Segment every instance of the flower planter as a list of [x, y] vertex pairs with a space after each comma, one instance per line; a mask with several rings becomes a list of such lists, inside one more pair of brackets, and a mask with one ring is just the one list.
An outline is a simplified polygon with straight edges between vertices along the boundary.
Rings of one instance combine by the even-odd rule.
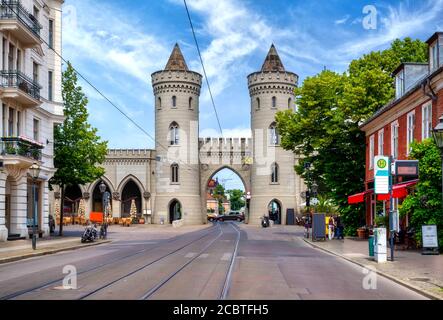
[[369, 235], [369, 230], [361, 228], [357, 229], [358, 238], [361, 239], [367, 239]]

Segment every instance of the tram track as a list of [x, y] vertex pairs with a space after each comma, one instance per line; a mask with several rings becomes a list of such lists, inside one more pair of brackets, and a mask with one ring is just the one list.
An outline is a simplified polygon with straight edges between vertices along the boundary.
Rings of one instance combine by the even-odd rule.
[[[145, 248], [124, 256], [98, 265], [87, 269], [77, 273], [77, 275], [83, 275], [95, 271], [99, 271], [100, 268], [108, 267], [113, 264], [132, 258], [136, 256], [159, 248], [159, 246], [152, 246], [154, 247]], [[54, 285], [63, 281], [64, 277], [60, 277], [55, 280], [52, 280], [31, 288], [28, 288], [0, 297], [0, 300], [9, 300], [40, 290], [50, 287]], [[200, 240], [213, 232], [215, 225], [208, 229], [204, 230], [204, 234], [173, 251], [176, 252]], [[184, 234], [165, 241], [160, 244], [163, 245], [169, 244], [180, 240], [189, 236], [189, 234]], [[146, 267], [145, 265], [137, 269], [142, 269]], [[171, 254], [165, 255], [167, 256]], [[161, 260], [162, 258], [158, 259]]]

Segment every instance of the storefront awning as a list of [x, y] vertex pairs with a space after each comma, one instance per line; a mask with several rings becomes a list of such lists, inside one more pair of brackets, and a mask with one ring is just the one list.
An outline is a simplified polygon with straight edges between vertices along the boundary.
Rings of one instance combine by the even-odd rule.
[[359, 193], [349, 196], [348, 197], [348, 204], [354, 204], [361, 203], [365, 201], [365, 195], [373, 192], [372, 188], [371, 190], [369, 190]]
[[[409, 188], [415, 185], [416, 185], [419, 180], [412, 180], [414, 181], [410, 181], [403, 183], [397, 184], [393, 186], [393, 198], [404, 198], [409, 194], [408, 189]], [[371, 194], [375, 191], [372, 189], [363, 192], [348, 196], [348, 204], [354, 204], [361, 203], [365, 201], [365, 197], [367, 194]], [[376, 199], [380, 201], [385, 200], [389, 200], [390, 195], [389, 194], [383, 195], [379, 194]]]
[[[418, 180], [415, 180], [404, 183], [393, 185], [393, 198], [404, 198], [409, 194], [408, 189], [409, 188], [417, 184]], [[377, 200], [389, 200], [390, 196], [391, 195], [388, 194], [384, 195], [377, 195]]]

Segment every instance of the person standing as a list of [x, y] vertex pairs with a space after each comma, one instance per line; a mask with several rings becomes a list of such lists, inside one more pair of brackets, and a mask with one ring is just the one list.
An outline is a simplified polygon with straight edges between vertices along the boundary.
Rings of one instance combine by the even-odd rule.
[[334, 227], [334, 222], [335, 224], [333, 216], [331, 216], [329, 217], [328, 226], [328, 234], [329, 240], [332, 240], [333, 239]]

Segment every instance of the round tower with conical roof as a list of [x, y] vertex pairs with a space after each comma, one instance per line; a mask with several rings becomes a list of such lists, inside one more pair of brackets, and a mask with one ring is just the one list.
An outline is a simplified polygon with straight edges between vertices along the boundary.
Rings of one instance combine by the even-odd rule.
[[155, 99], [156, 166], [152, 173], [155, 177], [155, 196], [153, 196], [153, 223], [172, 223], [176, 221], [186, 224], [198, 224], [202, 223], [200, 195], [198, 147], [199, 119], [199, 100], [202, 78], [200, 74], [189, 70], [178, 44], [176, 44], [167, 63], [165, 69], [152, 74], [152, 83]]
[[276, 112], [295, 108], [295, 95], [294, 91], [297, 85], [298, 77], [295, 73], [286, 71], [274, 45], [272, 45], [260, 71], [248, 75], [248, 85], [251, 101], [251, 125], [253, 141], [253, 161], [251, 177], [250, 224], [260, 224], [260, 217], [264, 214], [271, 214], [276, 223], [286, 224], [287, 209], [293, 209], [296, 214], [301, 204], [300, 195], [302, 187], [302, 182], [299, 176], [295, 173], [294, 168], [297, 160], [293, 152], [284, 150], [280, 145], [280, 139], [275, 121]]

